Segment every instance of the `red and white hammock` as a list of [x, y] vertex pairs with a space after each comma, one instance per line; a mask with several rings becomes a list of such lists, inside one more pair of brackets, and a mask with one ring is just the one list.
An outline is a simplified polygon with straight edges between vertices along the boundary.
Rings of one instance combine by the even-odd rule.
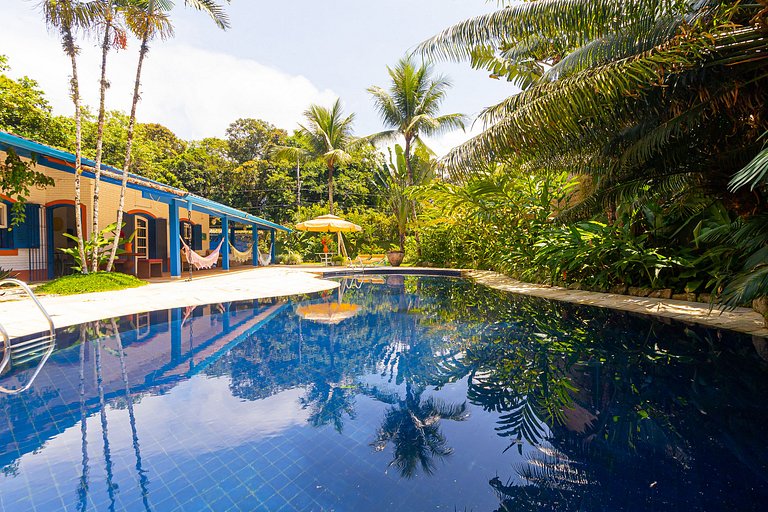
[[180, 237], [187, 262], [198, 270], [203, 269], [208, 269], [213, 267], [216, 265], [224, 239], [221, 240], [217, 248], [210, 254], [204, 257], [195, 252], [184, 242], [183, 238]]

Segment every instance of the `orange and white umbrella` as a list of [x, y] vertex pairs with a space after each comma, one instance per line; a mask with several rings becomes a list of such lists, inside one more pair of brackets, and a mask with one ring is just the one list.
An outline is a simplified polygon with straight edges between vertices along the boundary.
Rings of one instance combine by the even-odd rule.
[[326, 302], [327, 303], [305, 305], [298, 307], [296, 311], [302, 318], [319, 323], [335, 325], [343, 321], [356, 315], [360, 309], [360, 306], [346, 303]]
[[328, 214], [320, 216], [310, 220], [296, 224], [296, 229], [304, 231], [315, 232], [357, 232], [362, 231], [362, 227], [351, 222], [345, 220], [337, 216]]
[[295, 229], [311, 232], [330, 232], [337, 233], [338, 243], [338, 254], [348, 257], [342, 236], [342, 232], [357, 232], [362, 231], [362, 227], [339, 217], [334, 215], [326, 214], [297, 224]]

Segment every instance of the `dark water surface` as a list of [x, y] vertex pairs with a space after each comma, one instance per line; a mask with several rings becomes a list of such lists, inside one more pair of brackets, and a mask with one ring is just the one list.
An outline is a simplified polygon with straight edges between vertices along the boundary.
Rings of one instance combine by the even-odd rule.
[[[344, 280], [339, 292], [282, 300], [240, 302], [148, 313], [79, 326], [59, 334], [59, 347], [27, 393], [0, 397], [0, 510], [8, 511], [101, 510], [532, 511], [750, 511], [768, 508], [768, 343], [763, 339], [678, 324], [667, 324], [628, 314], [511, 295], [450, 278], [386, 276]], [[30, 375], [30, 369], [17, 368], [0, 378], [0, 385], [16, 386]]]

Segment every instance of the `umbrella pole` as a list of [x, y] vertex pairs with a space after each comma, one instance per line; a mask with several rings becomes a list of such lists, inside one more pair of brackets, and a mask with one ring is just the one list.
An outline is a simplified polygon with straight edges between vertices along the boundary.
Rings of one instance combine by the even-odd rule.
[[341, 230], [337, 232], [338, 238], [338, 247], [339, 255], [343, 256], [346, 258], [348, 258], [347, 252], [344, 243], [342, 234]]

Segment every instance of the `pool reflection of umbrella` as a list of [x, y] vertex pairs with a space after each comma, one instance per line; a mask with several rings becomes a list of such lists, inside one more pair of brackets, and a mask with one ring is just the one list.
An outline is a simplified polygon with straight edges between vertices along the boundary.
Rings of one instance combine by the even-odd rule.
[[334, 325], [354, 316], [359, 312], [361, 306], [345, 303], [327, 302], [327, 303], [304, 305], [298, 307], [296, 311], [302, 318], [319, 323]]
[[337, 233], [338, 243], [338, 254], [347, 257], [346, 249], [343, 242], [342, 232], [357, 232], [362, 231], [362, 227], [336, 216], [328, 214], [320, 216], [310, 220], [296, 224], [296, 229], [304, 231], [329, 233], [330, 232]]

